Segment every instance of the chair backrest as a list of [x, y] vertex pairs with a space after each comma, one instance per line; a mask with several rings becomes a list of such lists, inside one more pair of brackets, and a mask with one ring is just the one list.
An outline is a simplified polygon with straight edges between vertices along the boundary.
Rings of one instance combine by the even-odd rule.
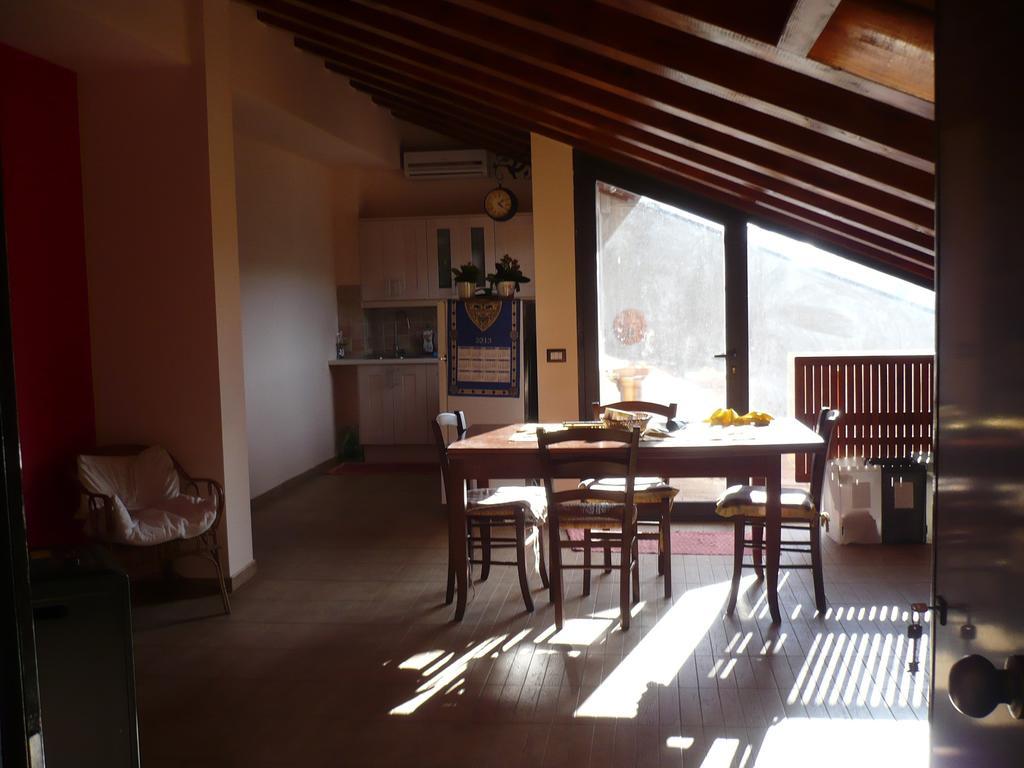
[[813, 454], [811, 469], [811, 485], [810, 492], [816, 508], [821, 510], [821, 500], [827, 463], [835, 437], [835, 428], [841, 415], [840, 410], [824, 407], [819, 412], [814, 430], [823, 440], [823, 446]]
[[[539, 428], [537, 435], [541, 456], [549, 509], [553, 509], [556, 505], [572, 502], [601, 501], [622, 504], [635, 515], [634, 492], [640, 434], [639, 427], [628, 431], [610, 428], [572, 428], [550, 432]], [[577, 488], [556, 492], [554, 485], [555, 478], [624, 478], [623, 490], [594, 490]], [[598, 459], [582, 458], [570, 448], [556, 446], [570, 442], [596, 443], [601, 442], [610, 444]]]
[[675, 418], [677, 414], [677, 407], [675, 403], [666, 404], [636, 400], [602, 404], [596, 401], [592, 402], [592, 419], [599, 420], [605, 408], [613, 408], [628, 411], [641, 411], [661, 416], [667, 419]]
[[431, 425], [439, 460], [444, 486], [447, 487], [448, 458], [447, 449], [448, 443], [444, 428], [451, 427], [455, 429], [456, 440], [464, 437], [468, 427], [464, 412], [460, 411], [453, 412], [442, 412], [432, 421]]

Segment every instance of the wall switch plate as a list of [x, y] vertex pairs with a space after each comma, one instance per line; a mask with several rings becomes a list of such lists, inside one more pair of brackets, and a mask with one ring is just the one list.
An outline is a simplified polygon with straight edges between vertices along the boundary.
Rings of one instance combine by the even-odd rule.
[[548, 363], [565, 363], [567, 360], [567, 354], [566, 349], [562, 348], [558, 349], [546, 349], [546, 359]]

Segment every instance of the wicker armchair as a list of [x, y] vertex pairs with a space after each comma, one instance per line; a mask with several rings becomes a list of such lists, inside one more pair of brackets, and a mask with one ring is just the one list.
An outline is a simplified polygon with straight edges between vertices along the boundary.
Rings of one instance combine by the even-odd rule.
[[206, 515], [195, 531], [195, 535], [180, 536], [155, 543], [118, 541], [114, 531], [123, 526], [125, 510], [124, 504], [116, 501], [114, 495], [98, 493], [88, 487], [82, 476], [82, 460], [88, 457], [113, 457], [136, 458], [150, 447], [141, 445], [115, 445], [95, 448], [80, 456], [77, 480], [83, 504], [87, 535], [114, 550], [136, 550], [142, 547], [151, 547], [156, 550], [159, 559], [168, 564], [182, 557], [197, 556], [211, 561], [215, 569], [225, 614], [230, 614], [231, 610], [227, 587], [220, 561], [220, 545], [218, 533], [224, 514], [225, 502], [224, 490], [220, 483], [213, 479], [192, 477], [174, 457], [167, 452], [177, 477], [180, 494], [212, 500], [212, 516]]

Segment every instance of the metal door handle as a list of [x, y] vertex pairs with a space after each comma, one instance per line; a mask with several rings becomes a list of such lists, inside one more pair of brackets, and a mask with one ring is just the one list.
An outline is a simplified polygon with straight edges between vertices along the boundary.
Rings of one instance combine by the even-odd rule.
[[973, 718], [984, 718], [1001, 703], [1006, 704], [1012, 716], [1017, 719], [1024, 719], [1024, 655], [1014, 655], [1007, 658], [1003, 670], [998, 670], [985, 656], [971, 655], [958, 660], [951, 668], [949, 678], [949, 697], [955, 708], [963, 714]]
[[736, 356], [736, 351], [734, 348], [723, 353], [715, 354], [713, 357], [716, 359], [722, 359], [731, 358]]

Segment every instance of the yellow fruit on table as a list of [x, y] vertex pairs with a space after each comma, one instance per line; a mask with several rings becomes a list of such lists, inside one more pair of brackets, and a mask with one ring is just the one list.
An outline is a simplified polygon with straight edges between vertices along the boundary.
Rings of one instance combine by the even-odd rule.
[[734, 410], [730, 408], [717, 408], [705, 422], [720, 426], [738, 426], [747, 425], [764, 426], [770, 423], [774, 419], [771, 415], [765, 412], [757, 411], [751, 411], [741, 416]]

